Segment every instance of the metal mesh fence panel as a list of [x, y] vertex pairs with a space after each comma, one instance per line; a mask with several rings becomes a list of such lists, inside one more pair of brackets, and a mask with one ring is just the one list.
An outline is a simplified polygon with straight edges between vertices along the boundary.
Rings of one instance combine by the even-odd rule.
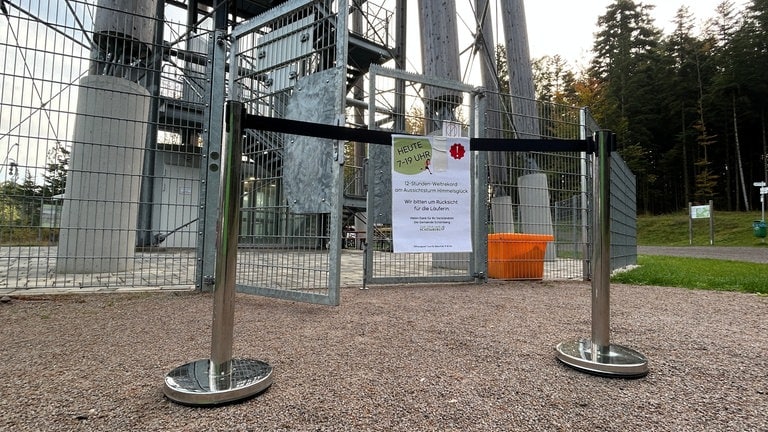
[[[489, 232], [516, 232], [553, 235], [554, 241], [546, 247], [544, 278], [589, 278], [592, 249], [592, 182], [593, 164], [592, 155], [584, 153], [543, 153], [535, 152], [495, 154], [491, 152], [489, 159], [489, 189], [490, 193]], [[612, 153], [611, 201], [612, 223], [611, 252], [613, 269], [636, 263], [636, 216], [634, 176], [628, 169], [618, 153]], [[550, 103], [537, 102], [538, 117], [531, 123], [537, 126], [539, 139], [586, 139], [593, 136], [600, 128], [586, 109]], [[516, 106], [530, 102], [504, 95], [491, 94], [489, 99], [497, 101], [491, 104], [487, 116], [486, 136], [511, 138], [519, 136], [509, 112]]]
[[[543, 254], [544, 266], [543, 277], [557, 279], [584, 278], [584, 261], [587, 256], [587, 211], [588, 193], [587, 188], [589, 172], [586, 154], [573, 152], [489, 152], [489, 208], [488, 233], [503, 233], [499, 237], [509, 239], [510, 248], [505, 259], [509, 259], [507, 278], [530, 278], [532, 262], [543, 258], [525, 251], [541, 247], [524, 245], [529, 235], [552, 236]], [[538, 102], [502, 94], [491, 93], [485, 135], [494, 138], [582, 139], [587, 136], [581, 109], [550, 103]], [[535, 104], [538, 117], [524, 121], [522, 125], [536, 131], [520, 131], [514, 121], [519, 117], [512, 114], [517, 106]], [[494, 257], [489, 257], [489, 263], [493, 263]], [[494, 277], [492, 267], [489, 276]], [[511, 250], [514, 243], [516, 250]]]
[[637, 264], [637, 218], [636, 195], [636, 179], [625, 162], [618, 154], [613, 153], [611, 163], [611, 268], [616, 269]]
[[0, 186], [3, 190], [0, 206], [0, 287], [7, 290], [43, 288], [67, 289], [100, 288], [106, 289], [154, 287], [189, 288], [194, 285], [196, 222], [198, 206], [200, 141], [207, 93], [204, 87], [206, 39], [204, 30], [194, 38], [176, 17], [184, 17], [183, 12], [157, 2], [23, 0], [5, 3], [9, 13], [0, 17], [0, 49], [5, 60], [1, 68], [2, 92], [0, 130]]
[[[617, 152], [613, 152], [611, 157], [611, 270], [637, 264], [637, 217], [636, 194], [636, 178], [625, 162]], [[586, 109], [582, 109], [582, 122], [585, 126], [585, 136], [592, 136], [600, 127]], [[589, 275], [590, 271], [585, 269], [585, 275]], [[589, 243], [591, 253], [591, 235]], [[590, 255], [586, 256], [591, 259]]]

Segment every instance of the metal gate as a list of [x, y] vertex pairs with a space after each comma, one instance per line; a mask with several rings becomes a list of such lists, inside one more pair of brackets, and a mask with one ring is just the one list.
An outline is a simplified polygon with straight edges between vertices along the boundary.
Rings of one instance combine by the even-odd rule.
[[[484, 269], [485, 199], [473, 203], [471, 231], [474, 253], [392, 253], [392, 207], [391, 148], [387, 146], [370, 144], [367, 177], [367, 217], [364, 279], [366, 283], [396, 283], [470, 281], [482, 276]], [[379, 67], [371, 67], [369, 74], [368, 124], [370, 129], [386, 130], [391, 132], [424, 135], [476, 137], [478, 108], [473, 87], [457, 82]], [[477, 199], [485, 195], [480, 192], [485, 181], [485, 157], [482, 153], [472, 152], [472, 198]]]
[[[551, 151], [549, 144], [571, 140], [587, 140], [598, 128], [586, 109], [526, 99], [469, 87], [464, 84], [373, 66], [369, 75], [368, 128], [420, 135], [466, 136], [480, 139], [533, 140], [528, 151], [473, 151], [472, 222], [470, 226], [474, 252], [463, 254], [393, 254], [391, 241], [392, 213], [390, 147], [378, 145], [370, 145], [367, 174], [368, 192], [365, 268], [365, 283], [391, 283], [467, 281], [488, 277], [488, 235], [492, 233], [515, 233], [551, 236], [552, 240], [546, 247], [542, 279], [589, 279], [590, 213], [591, 159], [585, 151], [566, 150]], [[504, 278], [530, 278], [526, 271], [520, 275], [516, 271]], [[518, 125], [530, 124], [529, 131], [523, 132]], [[530, 114], [520, 115], [526, 106]], [[624, 207], [624, 199], [615, 203]]]
[[[243, 159], [244, 185], [241, 201], [241, 216], [236, 289], [241, 292], [315, 303], [335, 305], [339, 303], [343, 164], [343, 142], [282, 133], [266, 132], [249, 127], [246, 121], [244, 125]], [[338, 125], [344, 118], [346, 47], [347, 32], [336, 29], [346, 29], [347, 9], [342, 2], [293, 1], [284, 3], [236, 27], [231, 36], [229, 92], [232, 98], [244, 104], [247, 114], [286, 119], [300, 119], [323, 124]]]

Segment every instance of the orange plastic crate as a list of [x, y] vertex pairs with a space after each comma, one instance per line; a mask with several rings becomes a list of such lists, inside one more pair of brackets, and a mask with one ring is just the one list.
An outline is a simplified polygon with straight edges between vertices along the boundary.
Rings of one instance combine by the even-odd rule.
[[513, 233], [488, 234], [488, 277], [498, 279], [543, 279], [544, 259], [547, 243], [554, 240], [553, 235]]

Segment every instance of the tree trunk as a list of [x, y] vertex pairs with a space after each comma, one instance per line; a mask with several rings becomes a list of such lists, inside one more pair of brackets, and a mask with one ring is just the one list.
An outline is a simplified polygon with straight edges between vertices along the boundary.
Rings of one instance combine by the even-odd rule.
[[732, 94], [732, 105], [734, 128], [734, 134], [735, 140], [737, 161], [739, 177], [741, 185], [744, 201], [746, 212], [750, 211], [747, 190], [745, 185], [741, 154], [740, 153], [740, 143], [738, 131], [738, 124], [737, 120], [735, 98], [735, 94]]
[[762, 137], [763, 153], [762, 158], [764, 165], [764, 177], [763, 181], [768, 185], [768, 144], [766, 138], [765, 112], [763, 107], [761, 110], [761, 117]]
[[690, 182], [688, 170], [687, 153], [686, 133], [685, 110], [685, 103], [683, 102], [681, 106], [681, 112], [682, 150], [683, 164], [684, 194], [684, 202], [690, 202]]

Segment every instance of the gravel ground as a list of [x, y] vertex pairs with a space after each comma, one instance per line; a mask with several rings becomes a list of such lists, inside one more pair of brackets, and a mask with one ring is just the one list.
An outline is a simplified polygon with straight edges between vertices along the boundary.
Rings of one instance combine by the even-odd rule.
[[167, 400], [161, 392], [165, 373], [197, 358], [209, 358], [212, 298], [209, 294], [179, 293], [113, 294], [16, 298], [0, 305], [0, 319], [3, 324], [0, 354], [6, 378], [0, 382], [0, 429], [40, 431], [134, 431], [157, 430], [192, 431], [358, 431], [607, 430], [768, 431], [768, 297], [736, 293], [619, 285], [612, 286], [612, 342], [633, 348], [649, 357], [650, 375], [632, 380], [592, 376], [571, 369], [556, 361], [554, 346], [589, 335], [590, 323], [590, 285], [585, 282], [491, 282], [480, 285], [405, 286], [343, 289], [341, 307], [319, 306], [245, 295], [237, 295], [234, 357], [262, 359], [275, 367], [273, 386], [246, 401], [212, 408], [187, 407]]
[[707, 258], [727, 260], [743, 261], [768, 264], [768, 248], [764, 247], [728, 247], [706, 246], [671, 247], [663, 246], [638, 246], [638, 254], [645, 255], [677, 256], [682, 257]]

